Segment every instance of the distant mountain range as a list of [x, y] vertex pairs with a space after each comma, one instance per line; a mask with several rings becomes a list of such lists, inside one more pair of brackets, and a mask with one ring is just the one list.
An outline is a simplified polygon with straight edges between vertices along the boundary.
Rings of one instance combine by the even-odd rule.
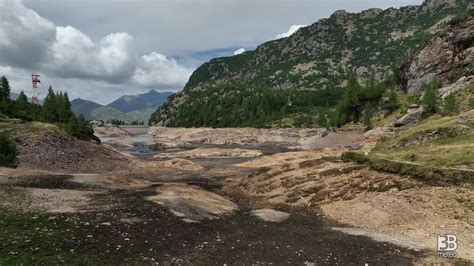
[[83, 114], [86, 119], [91, 120], [93, 119], [92, 115], [92, 111], [100, 107], [102, 107], [103, 106], [99, 104], [92, 101], [85, 100], [81, 99], [74, 99], [71, 103], [71, 107], [73, 111], [76, 115]]
[[147, 123], [152, 113], [165, 102], [168, 97], [174, 93], [170, 92], [165, 92], [161, 93], [151, 89], [148, 93], [135, 95], [126, 95], [121, 97], [109, 104], [104, 106], [89, 100], [77, 99], [71, 101], [72, 110], [76, 115], [83, 114], [87, 120], [100, 120], [105, 121], [115, 119], [130, 122], [138, 120]]
[[156, 109], [156, 107], [161, 105], [169, 96], [174, 93], [169, 92], [165, 92], [161, 93], [154, 90], [150, 90], [149, 92], [145, 94], [131, 95], [127, 95], [123, 96], [109, 104], [108, 106], [112, 107], [116, 109], [125, 113], [151, 108]]

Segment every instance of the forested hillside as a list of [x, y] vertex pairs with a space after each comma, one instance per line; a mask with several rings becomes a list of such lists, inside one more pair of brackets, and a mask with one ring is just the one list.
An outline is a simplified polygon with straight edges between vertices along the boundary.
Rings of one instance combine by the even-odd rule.
[[[399, 83], [398, 72], [403, 63], [417, 52], [437, 33], [446, 29], [452, 19], [468, 10], [469, 0], [427, 0], [422, 6], [410, 6], [398, 9], [391, 8], [386, 10], [372, 9], [356, 14], [338, 11], [331, 16], [299, 30], [290, 37], [271, 41], [261, 45], [255, 50], [231, 57], [214, 59], [198, 68], [192, 75], [183, 91], [170, 97], [166, 103], [153, 114], [149, 123], [168, 126], [260, 126], [264, 127], [277, 126], [299, 126], [324, 125], [328, 123], [335, 125], [362, 118], [363, 109], [376, 109], [380, 99], [389, 100], [397, 93], [395, 83]], [[357, 108], [353, 119], [334, 112], [345, 108], [335, 106], [343, 99], [356, 102]], [[361, 98], [351, 98], [348, 91], [364, 94]], [[351, 86], [356, 89], [348, 90]]]
[[[39, 121], [47, 123], [56, 124], [69, 134], [77, 138], [90, 140], [91, 138], [95, 138], [93, 134], [93, 130], [91, 126], [86, 120], [83, 115], [77, 116], [74, 113], [71, 109], [71, 104], [67, 93], [60, 92], [56, 92], [50, 87], [42, 105], [37, 105], [30, 103], [25, 93], [22, 91], [15, 100], [10, 99], [11, 89], [8, 80], [4, 77], [2, 77], [0, 87], [0, 118], [3, 116], [20, 119], [26, 121]], [[3, 131], [0, 127], [0, 132], [4, 132]]]

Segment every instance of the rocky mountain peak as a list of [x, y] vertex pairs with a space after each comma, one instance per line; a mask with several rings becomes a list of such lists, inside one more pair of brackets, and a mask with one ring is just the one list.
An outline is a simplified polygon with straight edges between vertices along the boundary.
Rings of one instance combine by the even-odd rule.
[[338, 10], [334, 12], [331, 16], [332, 17], [344, 17], [348, 15], [349, 13], [345, 10]]
[[370, 8], [372, 9], [368, 9], [364, 11], [362, 11], [362, 15], [367, 18], [372, 17], [374, 17], [378, 15], [383, 12], [383, 9], [377, 8]]
[[431, 9], [432, 8], [436, 8], [444, 5], [448, 5], [450, 6], [455, 4], [457, 0], [425, 0], [423, 6], [425, 6]]

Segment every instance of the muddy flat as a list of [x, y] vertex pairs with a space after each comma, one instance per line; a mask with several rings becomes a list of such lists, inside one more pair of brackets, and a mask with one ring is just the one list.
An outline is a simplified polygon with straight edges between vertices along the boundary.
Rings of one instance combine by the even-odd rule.
[[[291, 215], [288, 219], [279, 223], [267, 222], [250, 214], [254, 206], [248, 201], [223, 195], [218, 197], [218, 188], [213, 198], [227, 197], [227, 208], [238, 209], [231, 215], [222, 215], [217, 219], [204, 219], [196, 223], [190, 223], [166, 204], [162, 205], [154, 203], [157, 193], [153, 187], [140, 190], [99, 189], [95, 186], [88, 187], [81, 184], [81, 189], [96, 191], [87, 195], [87, 209], [82, 211], [67, 209], [61, 211], [51, 210], [46, 206], [38, 206], [33, 202], [24, 207], [33, 210], [28, 217], [18, 214], [14, 221], [21, 223], [23, 230], [13, 232], [13, 225], [3, 225], [1, 254], [9, 254], [8, 259], [2, 258], [6, 262], [14, 262], [59, 263], [63, 262], [118, 263], [201, 263], [205, 264], [244, 263], [279, 263], [283, 261], [299, 264], [309, 262], [332, 264], [337, 263], [351, 263], [356, 264], [386, 262], [406, 264], [412, 261], [417, 252], [385, 243], [374, 241], [367, 237], [353, 236], [331, 230], [331, 226], [315, 213], [308, 213], [302, 210], [287, 210]], [[50, 180], [39, 185], [41, 189], [62, 190], [68, 187], [74, 187], [72, 179], [67, 179], [51, 176], [42, 178]], [[14, 184], [1, 189], [17, 194], [24, 188], [28, 190], [35, 189], [35, 184], [31, 182]], [[192, 211], [193, 205], [196, 211], [189, 218], [196, 219], [197, 213], [202, 211], [201, 207], [187, 203], [188, 211]], [[208, 184], [203, 184], [203, 189], [209, 189]], [[17, 245], [16, 241], [21, 241], [23, 245]], [[11, 217], [0, 217], [4, 220]], [[235, 202], [228, 207], [229, 202]]]
[[[340, 161], [336, 155], [354, 143], [349, 141], [340, 147], [330, 147], [288, 152], [287, 142], [269, 145], [265, 141], [249, 145], [247, 141], [239, 139], [243, 144], [200, 144], [189, 139], [192, 149], [200, 149], [191, 156], [180, 157], [185, 149], [175, 149], [182, 144], [182, 139], [164, 149], [152, 149], [164, 139], [150, 136], [143, 138], [151, 148], [143, 154], [131, 152], [128, 145], [111, 145], [126, 158], [126, 167], [106, 172], [92, 170], [86, 173], [65, 173], [59, 170], [22, 167], [14, 170], [1, 168], [0, 173], [0, 241], [0, 264], [36, 263], [43, 264], [68, 263], [114, 264], [125, 263], [153, 264], [157, 263], [198, 264], [316, 264], [335, 265], [387, 264], [404, 265], [421, 262], [438, 262], [435, 250], [425, 244], [430, 238], [417, 238], [409, 233], [402, 237], [380, 226], [365, 223], [355, 224], [350, 222], [365, 215], [361, 201], [375, 193], [381, 198], [399, 192], [407, 193], [421, 185], [416, 182], [389, 175], [380, 175], [369, 170]], [[470, 254], [464, 246], [460, 253], [464, 258], [448, 262], [468, 263]], [[252, 156], [244, 156], [235, 149], [265, 151], [259, 154], [252, 152]], [[123, 139], [126, 134], [119, 130], [112, 130], [118, 137], [108, 136], [109, 140]], [[325, 141], [331, 142], [339, 137], [332, 137], [311, 146], [325, 145]], [[378, 218], [386, 227], [391, 221], [384, 221], [379, 214]], [[355, 206], [360, 214], [353, 213], [350, 206]], [[409, 219], [402, 221], [410, 226], [414, 224]], [[457, 219], [463, 222], [470, 215]], [[374, 207], [380, 214], [384, 211]]]

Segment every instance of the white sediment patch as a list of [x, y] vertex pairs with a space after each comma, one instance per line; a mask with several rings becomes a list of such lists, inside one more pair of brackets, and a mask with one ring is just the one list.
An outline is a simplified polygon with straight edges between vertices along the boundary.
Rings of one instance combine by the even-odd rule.
[[406, 248], [417, 251], [426, 248], [420, 244], [414, 242], [407, 239], [402, 238], [398, 237], [394, 237], [389, 235], [373, 232], [367, 230], [356, 228], [337, 227], [333, 227], [332, 230], [339, 231], [351, 235], [361, 236], [365, 236], [379, 242], [385, 242], [390, 243]]
[[227, 158], [225, 157], [234, 158], [253, 158], [257, 157], [262, 156], [262, 152], [258, 150], [253, 150], [236, 148], [232, 149], [228, 148], [196, 148], [196, 149], [171, 153], [161, 153], [154, 156], [154, 158], [164, 159], [173, 158]]
[[169, 209], [171, 213], [172, 213], [186, 222], [196, 222], [205, 219], [214, 219], [224, 215], [230, 214], [239, 209], [235, 203], [217, 194], [207, 191], [196, 186], [192, 186], [184, 184], [168, 184], [161, 186], [156, 189], [157, 195], [152, 196], [145, 198], [148, 200], [159, 204]]
[[271, 209], [258, 209], [260, 210], [255, 210], [251, 211], [252, 215], [257, 217], [262, 220], [269, 222], [273, 222], [278, 223], [282, 222], [286, 220], [290, 217], [290, 214], [285, 212], [278, 211]]

